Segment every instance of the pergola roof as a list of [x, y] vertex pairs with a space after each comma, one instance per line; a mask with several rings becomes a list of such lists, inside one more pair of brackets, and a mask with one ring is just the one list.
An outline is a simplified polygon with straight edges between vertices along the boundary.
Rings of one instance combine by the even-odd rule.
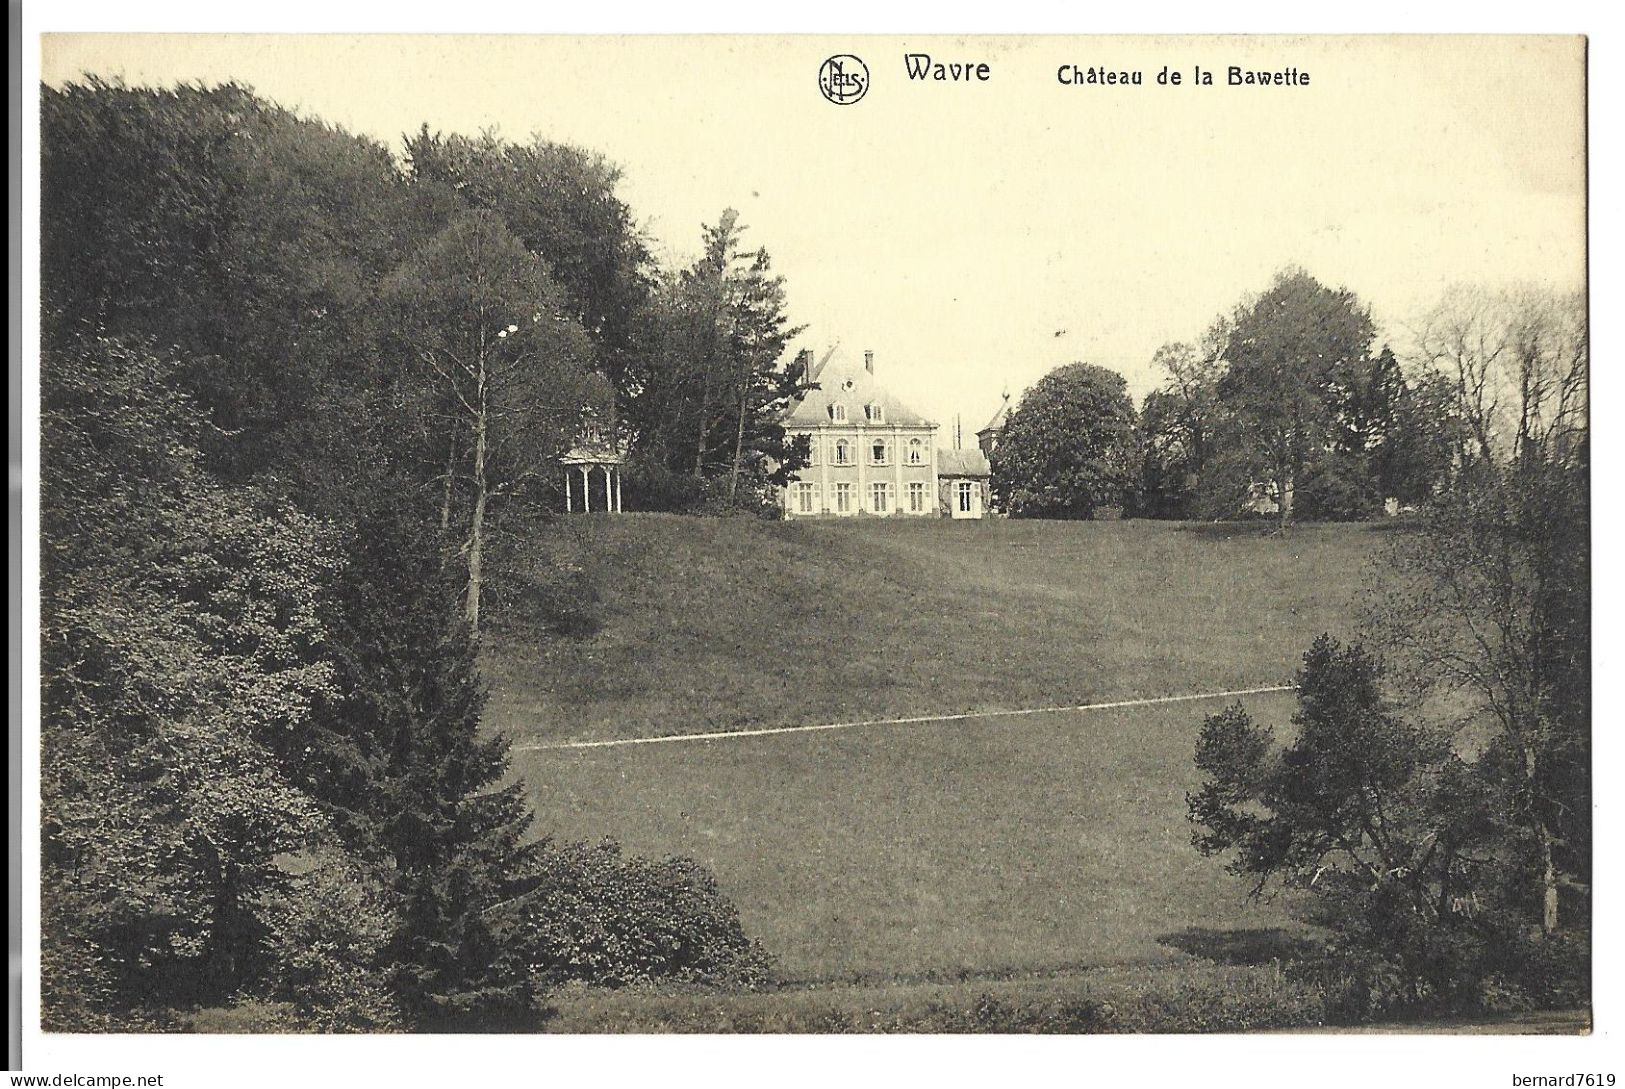
[[562, 465], [622, 465], [625, 460], [625, 452], [606, 442], [592, 442], [588, 441], [574, 446], [559, 459]]

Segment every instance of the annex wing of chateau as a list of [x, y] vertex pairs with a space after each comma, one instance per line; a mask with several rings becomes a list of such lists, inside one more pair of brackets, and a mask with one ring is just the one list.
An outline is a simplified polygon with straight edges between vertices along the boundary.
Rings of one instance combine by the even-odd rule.
[[809, 386], [787, 415], [786, 428], [791, 435], [806, 435], [810, 443], [809, 462], [785, 488], [782, 499], [787, 518], [882, 516], [981, 519], [991, 512], [990, 459], [1008, 412], [1008, 400], [977, 436], [977, 446], [965, 448], [957, 425], [949, 448], [937, 447], [938, 425], [903, 403], [876, 379], [874, 353], [865, 350], [861, 364], [833, 349], [817, 361], [808, 349], [800, 355]]

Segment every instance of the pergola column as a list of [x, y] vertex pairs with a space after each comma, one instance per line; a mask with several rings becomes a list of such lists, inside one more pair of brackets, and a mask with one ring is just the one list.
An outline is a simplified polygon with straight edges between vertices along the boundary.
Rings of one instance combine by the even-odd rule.
[[566, 479], [566, 507], [567, 513], [573, 512], [573, 507], [572, 482], [571, 478], [573, 474], [571, 468], [566, 467], [565, 475]]
[[590, 513], [591, 509], [590, 500], [590, 466], [582, 466], [581, 470], [583, 477], [583, 492], [584, 512]]

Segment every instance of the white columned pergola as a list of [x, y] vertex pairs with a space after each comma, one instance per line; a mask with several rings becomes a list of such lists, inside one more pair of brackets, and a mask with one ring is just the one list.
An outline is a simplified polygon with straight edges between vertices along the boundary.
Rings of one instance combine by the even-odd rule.
[[[566, 511], [572, 513], [577, 509], [576, 477], [579, 473], [579, 489], [580, 511], [590, 513], [595, 509], [616, 513], [623, 511], [621, 477], [624, 457], [620, 450], [607, 444], [586, 442], [573, 448], [559, 460], [565, 474]], [[601, 505], [595, 504], [595, 490], [602, 499]], [[598, 477], [601, 477], [601, 486], [595, 486]]]

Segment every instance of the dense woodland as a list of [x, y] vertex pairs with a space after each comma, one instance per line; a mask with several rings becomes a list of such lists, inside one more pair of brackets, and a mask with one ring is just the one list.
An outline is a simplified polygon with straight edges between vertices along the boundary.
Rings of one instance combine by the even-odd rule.
[[[530, 1026], [548, 988], [567, 979], [753, 983], [768, 969], [710, 875], [693, 863], [537, 839], [503, 739], [481, 732], [480, 638], [508, 600], [548, 589], [515, 558], [533, 520], [561, 505], [558, 456], [586, 437], [610, 438], [628, 450], [627, 506], [681, 512], [772, 511], [776, 487], [804, 461], [780, 422], [799, 385], [783, 281], [730, 209], [700, 231], [692, 265], [660, 268], [600, 155], [546, 141], [414, 132], [402, 152], [288, 111], [237, 85], [146, 90], [93, 80], [42, 90], [42, 958], [48, 1028], [163, 1029], [187, 1008], [263, 1003], [286, 1029], [355, 1030]], [[1192, 344], [1168, 344], [1156, 357], [1167, 381], [1136, 412], [1120, 376], [1079, 363], [1041, 381], [1014, 412], [993, 466], [1000, 498], [1012, 514], [1087, 518], [1105, 507], [1158, 517], [1231, 517], [1253, 481], [1290, 482], [1298, 517], [1369, 518], [1391, 497], [1431, 512], [1392, 560], [1405, 596], [1373, 604], [1367, 649], [1322, 643], [1306, 658], [1299, 738], [1284, 748], [1239, 712], [1210, 721], [1197, 757], [1211, 784], [1191, 805], [1203, 851], [1234, 852], [1246, 877], [1342, 892], [1327, 918], [1371, 949], [1398, 929], [1417, 938], [1393, 956], [1412, 989], [1468, 975], [1446, 952], [1529, 936], [1572, 945], [1589, 907], [1589, 498], [1584, 311], [1551, 295], [1450, 294], [1399, 359], [1354, 296], [1291, 269]], [[1401, 724], [1373, 679], [1389, 667], [1410, 692], [1465, 691], [1495, 722], [1470, 765], [1437, 729]]]
[[[522, 574], [503, 571], [504, 544], [557, 495], [556, 456], [588, 434], [632, 445], [634, 502], [651, 507], [760, 502], [772, 472], [794, 463], [777, 418], [796, 377], [779, 366], [788, 336], [782, 283], [730, 210], [703, 232], [701, 257], [687, 269], [657, 268], [605, 160], [570, 146], [415, 132], [403, 154], [276, 106], [235, 85], [145, 90], [93, 81], [42, 91], [42, 523], [44, 972], [47, 1022], [58, 1028], [162, 1025], [165, 1009], [255, 1000], [279, 1004], [303, 1026], [325, 1028], [491, 1026], [530, 1015], [541, 987], [557, 978], [750, 974], [756, 958], [707, 875], [682, 861], [651, 862], [528, 840], [530, 816], [508, 776], [506, 741], [481, 735], [476, 653], [484, 599]], [[641, 954], [592, 952], [559, 897], [581, 914], [590, 905], [641, 915]]]

